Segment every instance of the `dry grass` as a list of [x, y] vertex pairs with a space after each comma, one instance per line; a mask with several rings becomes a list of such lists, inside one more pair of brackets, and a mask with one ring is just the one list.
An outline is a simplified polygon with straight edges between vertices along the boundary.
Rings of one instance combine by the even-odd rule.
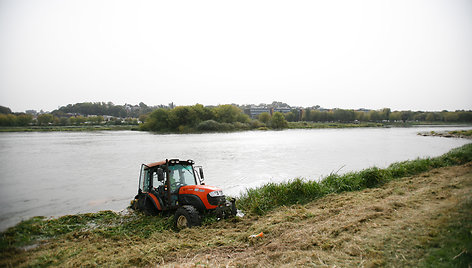
[[[416, 266], [425, 258], [431, 247], [439, 247], [437, 240], [446, 224], [454, 218], [461, 217], [459, 208], [466, 202], [471, 202], [472, 190], [472, 163], [460, 166], [441, 168], [413, 177], [409, 177], [389, 182], [381, 187], [327, 196], [309, 204], [280, 208], [264, 216], [254, 216], [218, 222], [208, 226], [184, 230], [180, 232], [168, 231], [152, 234], [148, 239], [132, 237], [109, 237], [87, 231], [77, 231], [58, 238], [42, 242], [35, 248], [27, 250], [17, 249], [1, 253], [0, 266], [43, 266], [47, 265], [68, 266], [166, 266], [189, 267], [200, 266], [223, 267], [298, 266], [345, 267], [369, 267], [382, 266], [393, 267]], [[248, 239], [249, 235], [263, 231], [265, 236], [261, 239]]]

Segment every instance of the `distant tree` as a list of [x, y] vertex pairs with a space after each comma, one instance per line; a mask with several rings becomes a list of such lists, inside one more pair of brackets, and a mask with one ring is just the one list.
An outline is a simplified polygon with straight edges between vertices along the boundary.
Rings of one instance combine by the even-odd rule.
[[407, 111], [402, 111], [401, 114], [401, 119], [405, 122], [409, 120], [412, 120], [413, 112], [409, 110]]
[[148, 108], [148, 106], [142, 102], [140, 102], [139, 105], [139, 107], [144, 108]]
[[402, 113], [398, 111], [397, 111], [390, 113], [389, 118], [390, 121], [397, 121], [402, 120], [401, 115], [402, 117]]
[[367, 113], [364, 111], [355, 111], [355, 120], [357, 120], [362, 122], [369, 121], [365, 118], [367, 117]]
[[33, 120], [33, 116], [29, 114], [21, 114], [16, 117], [16, 125], [21, 126], [28, 126]]
[[[429, 116], [430, 113], [420, 112], [416, 112], [413, 117], [414, 120], [421, 121], [430, 121], [425, 119]], [[434, 116], [433, 116], [432, 120], [433, 122], [434, 120]]]
[[216, 121], [223, 123], [230, 123], [237, 122], [238, 116], [240, 113], [244, 113], [237, 107], [232, 105], [219, 105], [219, 106], [213, 109], [215, 115]]
[[264, 112], [260, 114], [259, 113], [258, 120], [261, 122], [265, 124], [269, 124], [268, 123], [271, 118], [270, 114], [266, 112]]
[[472, 111], [458, 111], [454, 112], [457, 113], [459, 123], [460, 122], [472, 122]]
[[301, 111], [297, 109], [293, 109], [288, 113], [283, 114], [286, 120], [290, 122], [294, 122], [302, 120], [301, 119], [300, 112]]
[[355, 114], [353, 110], [335, 109], [333, 112], [333, 116], [335, 121], [346, 122], [350, 122], [354, 121], [355, 117]]
[[272, 128], [279, 129], [287, 128], [288, 126], [287, 120], [285, 118], [283, 114], [279, 112], [275, 112], [270, 120], [270, 125]]
[[308, 109], [305, 109], [303, 114], [302, 116], [302, 120], [305, 121], [311, 121], [311, 109], [307, 108]]
[[53, 123], [54, 119], [53, 115], [45, 113], [46, 114], [41, 114], [37, 116], [37, 120], [39, 125], [48, 125], [49, 123]]
[[70, 125], [70, 121], [69, 118], [65, 117], [58, 117], [59, 119], [58, 125], [64, 126], [69, 125]]
[[445, 111], [447, 112], [442, 112], [443, 118], [445, 122], [457, 122], [459, 118], [459, 117], [458, 113], [453, 112], [449, 112]]
[[172, 129], [176, 129], [180, 126], [191, 126], [196, 125], [197, 121], [199, 124], [199, 120], [197, 120], [197, 115], [194, 109], [190, 106], [179, 106], [169, 111], [168, 122], [170, 128]]
[[380, 121], [382, 117], [381, 118], [381, 114], [380, 112], [375, 110], [372, 110], [368, 112], [368, 115], [369, 121], [373, 121], [375, 122]]
[[141, 127], [142, 130], [159, 131], [169, 130], [169, 110], [161, 108], [154, 111], [147, 117], [145, 122]]
[[10, 108], [2, 106], [0, 106], [0, 114], [11, 114], [12, 112]]
[[16, 117], [14, 115], [10, 114], [1, 114], [0, 112], [0, 126], [14, 126], [16, 123]]
[[389, 117], [391, 112], [390, 108], [382, 108], [384, 109], [380, 110], [380, 119], [383, 120], [389, 120]]
[[437, 121], [435, 119], [435, 117], [434, 113], [429, 113], [425, 116], [425, 120], [429, 122]]
[[205, 121], [214, 119], [214, 115], [211, 109], [200, 104], [197, 104], [193, 106], [192, 107], [196, 114], [197, 118], [199, 118], [200, 121]]
[[240, 112], [237, 117], [237, 122], [242, 123], [249, 123], [251, 121], [249, 116], [246, 114], [242, 112]]

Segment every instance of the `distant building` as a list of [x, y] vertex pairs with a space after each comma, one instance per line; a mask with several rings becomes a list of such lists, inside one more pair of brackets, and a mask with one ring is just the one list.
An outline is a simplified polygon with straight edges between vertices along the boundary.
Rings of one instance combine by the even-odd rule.
[[271, 114], [271, 109], [267, 107], [251, 107], [249, 108], [244, 110], [245, 113], [253, 119], [257, 119], [259, 115], [265, 112]]
[[279, 107], [277, 108], [273, 108], [273, 113], [277, 112], [284, 113], [288, 113], [292, 111], [292, 109], [288, 107]]
[[244, 110], [244, 112], [248, 115], [253, 119], [257, 119], [260, 114], [265, 113], [272, 115], [276, 112], [284, 113], [288, 113], [292, 111], [292, 109], [288, 107], [279, 107], [273, 108], [257, 106], [253, 106]]

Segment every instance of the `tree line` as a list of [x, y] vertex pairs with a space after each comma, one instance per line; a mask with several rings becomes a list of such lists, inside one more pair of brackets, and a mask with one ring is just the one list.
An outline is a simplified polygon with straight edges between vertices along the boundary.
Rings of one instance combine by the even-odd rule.
[[448, 111], [434, 112], [412, 111], [392, 111], [388, 108], [377, 110], [357, 110], [339, 109], [323, 110], [306, 108], [308, 109], [295, 109], [285, 115], [287, 121], [292, 122], [302, 121], [321, 122], [353, 122], [357, 121], [362, 122], [405, 122], [409, 121], [430, 122], [463, 123], [468, 123], [472, 122], [472, 111], [456, 111], [452, 112]]
[[83, 102], [85, 103], [68, 104], [67, 106], [63, 106], [58, 109], [53, 111], [52, 114], [59, 117], [64, 116], [68, 114], [78, 114], [87, 116], [90, 115], [104, 115], [123, 118], [131, 117], [132, 118], [138, 118], [139, 116], [147, 114], [158, 108], [159, 107], [150, 107], [142, 102], [139, 103], [139, 105], [132, 105], [128, 104], [122, 105], [116, 105], [111, 102]]
[[79, 115], [80, 116], [62, 117], [58, 117], [48, 113], [40, 114], [35, 117], [30, 114], [19, 113], [21, 114], [0, 114], [0, 126], [7, 127], [15, 127], [38, 126], [47, 126], [51, 125], [56, 126], [75, 126], [87, 124], [88, 125], [138, 125], [138, 120], [134, 118], [128, 118], [124, 119], [118, 118], [113, 118], [109, 120], [105, 120], [103, 116], [92, 116], [86, 117]]
[[0, 106], [0, 126], [8, 127], [45, 126], [51, 125], [58, 126], [74, 126], [87, 124], [90, 125], [102, 125], [100, 124], [115, 125], [127, 124], [130, 125], [138, 125], [138, 120], [135, 118], [115, 118], [113, 117], [108, 120], [105, 120], [104, 116], [100, 115], [96, 116], [68, 115], [61, 113], [42, 113], [38, 114], [20, 113], [12, 113], [8, 107]]
[[245, 130], [270, 127], [273, 128], [284, 128], [288, 126], [285, 117], [280, 113], [275, 113], [270, 122], [265, 123], [258, 120], [252, 119], [239, 108], [234, 105], [221, 105], [214, 107], [206, 107], [200, 104], [190, 106], [179, 106], [172, 109], [159, 108], [151, 113], [145, 118], [145, 122], [141, 125], [140, 129], [148, 131], [171, 132], [192, 132], [199, 131], [203, 132], [220, 131]]
[[[287, 122], [307, 121], [312, 122], [338, 122], [342, 123], [363, 122], [379, 122], [383, 123], [416, 121], [423, 122], [472, 123], [472, 111], [465, 111], [461, 110], [455, 111], [428, 112], [418, 111], [392, 111], [388, 108], [377, 110], [323, 109], [318, 106], [307, 108], [296, 108], [287, 113], [261, 114], [255, 120], [248, 117], [241, 108], [247, 108], [251, 106], [221, 105], [215, 107], [198, 104], [191, 106], [182, 106], [174, 107], [173, 103], [168, 105], [148, 106], [142, 102], [137, 105], [115, 105], [111, 102], [86, 102], [66, 105], [52, 112], [34, 115], [27, 113], [12, 113], [8, 107], [0, 106], [0, 126], [8, 126], [51, 125], [64, 126], [89, 124], [93, 125], [104, 124], [136, 124], [142, 122], [140, 129], [152, 131], [173, 132], [220, 131], [245, 130], [263, 128], [272, 128], [277, 129], [289, 127]], [[275, 107], [289, 107], [287, 103], [275, 102], [268, 106]]]

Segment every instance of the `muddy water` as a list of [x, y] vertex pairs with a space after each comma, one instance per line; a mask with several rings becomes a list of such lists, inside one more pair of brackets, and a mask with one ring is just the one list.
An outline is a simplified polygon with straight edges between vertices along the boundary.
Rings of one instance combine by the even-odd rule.
[[471, 141], [462, 139], [418, 136], [417, 132], [462, 129], [471, 129], [462, 127], [423, 127], [419, 128], [377, 128], [264, 131], [213, 134], [161, 135], [131, 131], [70, 133], [0, 133], [0, 230], [35, 215], [54, 216], [76, 213], [93, 212], [109, 209], [118, 211], [125, 208], [136, 193], [140, 164], [170, 158], [193, 159], [199, 165], [203, 165], [207, 184], [220, 186], [228, 194], [235, 196], [248, 187], [256, 187], [269, 181], [276, 182], [298, 177], [316, 180], [332, 172], [342, 173], [374, 166], [385, 167], [393, 162], [430, 156], [437, 156]]

